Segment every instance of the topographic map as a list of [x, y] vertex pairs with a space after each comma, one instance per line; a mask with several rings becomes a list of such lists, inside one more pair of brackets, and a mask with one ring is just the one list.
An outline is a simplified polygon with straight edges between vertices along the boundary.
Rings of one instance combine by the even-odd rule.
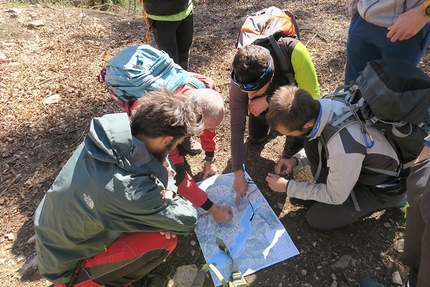
[[[195, 231], [204, 256], [207, 263], [214, 263], [226, 280], [230, 278], [232, 265], [231, 260], [216, 244], [216, 237], [221, 238], [229, 249], [231, 255], [237, 263], [241, 272], [245, 276], [253, 273], [263, 268], [282, 261], [299, 254], [299, 252], [282, 224], [250, 177], [246, 175], [249, 182], [249, 187], [246, 197], [241, 199], [239, 206], [235, 207], [236, 194], [232, 187], [234, 177], [232, 173], [211, 177], [199, 183], [199, 187], [207, 192], [210, 199], [214, 202], [221, 205], [228, 205], [232, 207], [234, 216], [231, 221], [224, 223], [216, 223], [211, 215], [202, 209], [198, 208], [199, 218]], [[215, 286], [223, 285], [217, 276], [211, 270], [211, 275]]]

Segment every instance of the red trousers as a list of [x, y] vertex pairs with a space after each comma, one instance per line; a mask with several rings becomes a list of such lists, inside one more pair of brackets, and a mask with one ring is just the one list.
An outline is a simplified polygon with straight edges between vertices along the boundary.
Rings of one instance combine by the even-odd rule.
[[130, 286], [131, 283], [142, 278], [163, 261], [175, 248], [177, 244], [177, 238], [168, 239], [159, 232], [138, 232], [134, 233], [125, 233], [116, 240], [104, 251], [94, 256], [83, 261], [81, 265], [76, 269], [71, 281], [65, 284], [55, 284], [54, 287], [97, 287], [102, 285], [119, 287]]

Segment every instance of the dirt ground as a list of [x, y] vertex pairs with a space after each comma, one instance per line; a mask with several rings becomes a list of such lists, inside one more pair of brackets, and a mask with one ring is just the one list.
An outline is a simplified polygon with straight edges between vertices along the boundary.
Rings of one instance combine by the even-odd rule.
[[[33, 235], [33, 214], [40, 201], [62, 167], [86, 134], [90, 118], [119, 111], [102, 85], [96, 81], [100, 70], [117, 51], [127, 46], [145, 42], [145, 24], [140, 14], [134, 15], [122, 10], [108, 12], [59, 6], [0, 4], [0, 106], [2, 118], [0, 126], [0, 281], [2, 286], [50, 286], [40, 275], [32, 260], [36, 254], [34, 244], [28, 242]], [[261, 145], [246, 144], [245, 153], [248, 171], [254, 180], [262, 181], [258, 185], [300, 251], [300, 255], [264, 269], [246, 278], [250, 286], [338, 286], [347, 287], [358, 286], [359, 279], [364, 276], [376, 278], [386, 286], [398, 286], [392, 282], [392, 275], [398, 273], [405, 283], [408, 271], [399, 260], [405, 224], [403, 209], [398, 208], [379, 212], [357, 223], [337, 230], [322, 232], [311, 229], [305, 222], [306, 209], [309, 203], [288, 198], [283, 194], [272, 193], [264, 182], [265, 175], [273, 169], [280, 155], [284, 138], [276, 137]], [[231, 173], [230, 138], [228, 100], [228, 84], [237, 33], [247, 14], [271, 5], [291, 9], [298, 17], [302, 42], [307, 46], [317, 70], [322, 94], [329, 93], [342, 83], [345, 60], [345, 44], [350, 17], [347, 12], [347, 1], [329, 0], [273, 1], [206, 1], [195, 3], [195, 34], [190, 61], [190, 70], [209, 76], [215, 80], [226, 101], [227, 113], [218, 133], [217, 165], [220, 173]], [[193, 264], [200, 268], [205, 262], [198, 245], [194, 234], [180, 237], [179, 245], [165, 263], [156, 268], [156, 272], [172, 277], [178, 266]], [[200, 170], [204, 154], [187, 158], [197, 181], [201, 178]], [[310, 180], [308, 169], [294, 171], [296, 180]], [[427, 53], [419, 66], [429, 73], [429, 57]], [[212, 281], [207, 277], [204, 287], [213, 286]]]

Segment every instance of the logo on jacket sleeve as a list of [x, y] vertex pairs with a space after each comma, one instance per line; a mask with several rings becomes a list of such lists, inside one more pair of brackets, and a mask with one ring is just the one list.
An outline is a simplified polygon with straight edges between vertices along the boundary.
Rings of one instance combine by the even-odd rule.
[[83, 193], [84, 199], [88, 206], [92, 209], [94, 208], [94, 202], [90, 196], [89, 196], [84, 193], [84, 195]]

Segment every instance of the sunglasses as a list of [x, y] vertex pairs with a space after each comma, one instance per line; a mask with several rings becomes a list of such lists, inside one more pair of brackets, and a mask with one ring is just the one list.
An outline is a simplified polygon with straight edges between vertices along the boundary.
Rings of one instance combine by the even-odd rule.
[[256, 82], [252, 83], [243, 84], [236, 81], [234, 73], [234, 69], [232, 69], [231, 75], [231, 79], [236, 86], [243, 90], [248, 91], [258, 90], [260, 87], [259, 86], [261, 82], [265, 77], [271, 70], [272, 63], [271, 61], [265, 71]]

